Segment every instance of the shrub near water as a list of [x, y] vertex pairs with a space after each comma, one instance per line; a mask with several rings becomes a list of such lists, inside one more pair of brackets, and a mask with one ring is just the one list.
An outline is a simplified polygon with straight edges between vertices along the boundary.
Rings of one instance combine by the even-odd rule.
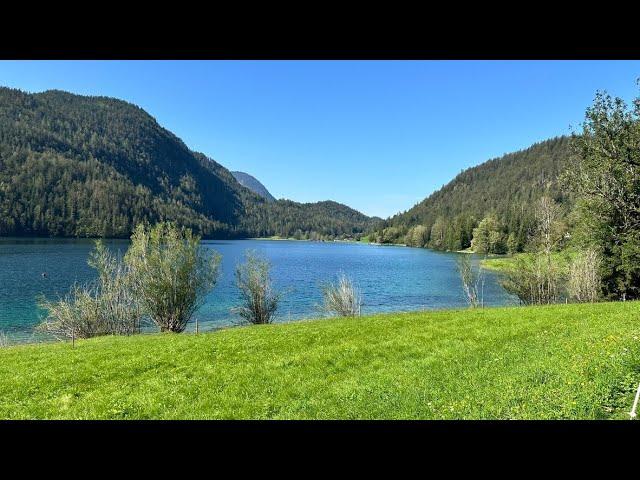
[[470, 258], [467, 254], [460, 254], [456, 259], [456, 266], [461, 280], [463, 292], [466, 300], [470, 307], [475, 308], [483, 305], [484, 273], [481, 266], [478, 266], [477, 270], [473, 269]]
[[336, 284], [331, 284], [323, 287], [324, 305], [324, 310], [329, 313], [345, 317], [359, 316], [361, 312], [362, 303], [362, 296], [358, 288], [354, 285], [352, 280], [343, 273], [339, 277]]
[[203, 303], [206, 295], [217, 283], [221, 255], [200, 245], [200, 238], [187, 229], [179, 228], [170, 223], [161, 223], [151, 228], [139, 224], [131, 238], [132, 243], [125, 257], [126, 262], [132, 270], [134, 281], [133, 287], [145, 312], [161, 331], [182, 332], [194, 313]]
[[240, 315], [247, 323], [258, 324], [267, 324], [272, 323], [282, 294], [274, 291], [270, 277], [270, 264], [267, 259], [260, 257], [255, 251], [248, 251], [245, 256], [245, 263], [237, 266], [236, 271], [236, 284], [240, 291], [242, 305], [231, 310]]
[[599, 254], [593, 249], [588, 249], [578, 254], [569, 267], [568, 292], [572, 299], [579, 302], [596, 302], [601, 296], [601, 280], [600, 271], [602, 260]]
[[44, 298], [39, 301], [40, 305], [49, 314], [37, 328], [41, 331], [59, 339], [70, 338], [88, 338], [103, 335], [130, 335], [140, 331], [142, 312], [141, 307], [133, 291], [133, 278], [131, 269], [105, 247], [101, 241], [96, 241], [95, 250], [91, 253], [88, 263], [98, 271], [98, 278], [93, 282], [83, 285], [74, 285], [68, 295], [57, 301], [50, 301]]

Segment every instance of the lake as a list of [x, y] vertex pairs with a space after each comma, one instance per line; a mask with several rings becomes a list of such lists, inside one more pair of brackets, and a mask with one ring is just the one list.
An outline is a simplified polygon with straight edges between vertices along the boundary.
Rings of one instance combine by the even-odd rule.
[[[218, 283], [196, 315], [202, 331], [238, 323], [240, 319], [229, 310], [238, 303], [238, 293], [234, 283], [234, 269], [246, 250], [253, 249], [265, 255], [272, 262], [272, 277], [275, 287], [286, 291], [277, 316], [277, 322], [321, 316], [319, 306], [322, 302], [321, 287], [323, 283], [333, 281], [341, 271], [352, 277], [363, 293], [364, 300], [363, 313], [466, 307], [460, 280], [455, 267], [456, 254], [398, 246], [383, 246], [341, 242], [275, 241], [265, 240], [234, 240], [230, 241], [203, 241], [204, 245], [222, 254], [222, 273]], [[75, 239], [0, 238], [0, 329], [14, 342], [36, 341], [45, 339], [32, 331], [43, 313], [37, 306], [37, 297], [41, 295], [54, 299], [66, 294], [75, 281], [81, 283], [95, 279], [95, 271], [87, 265], [87, 258], [93, 247], [93, 240]], [[487, 271], [484, 292], [485, 305], [503, 305], [515, 302], [499, 285], [497, 274]], [[126, 251], [128, 240], [110, 240], [105, 243], [114, 250]]]

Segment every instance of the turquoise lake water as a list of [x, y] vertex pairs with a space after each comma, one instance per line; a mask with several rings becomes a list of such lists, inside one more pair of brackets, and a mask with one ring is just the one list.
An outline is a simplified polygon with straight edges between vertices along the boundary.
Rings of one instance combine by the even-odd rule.
[[[234, 269], [247, 249], [254, 249], [269, 258], [273, 266], [272, 277], [275, 287], [286, 291], [277, 316], [277, 322], [320, 316], [319, 306], [322, 301], [321, 284], [334, 280], [341, 270], [352, 277], [362, 291], [364, 299], [363, 313], [462, 307], [466, 305], [455, 264], [456, 254], [397, 246], [381, 246], [351, 243], [250, 240], [204, 241], [205, 245], [222, 253], [222, 273], [218, 283], [197, 315], [201, 330], [209, 330], [239, 322], [239, 318], [229, 310], [238, 304], [238, 295], [234, 282]], [[0, 238], [0, 329], [14, 342], [43, 340], [32, 332], [43, 313], [37, 308], [37, 298], [40, 294], [54, 300], [65, 294], [74, 282], [82, 283], [93, 279], [96, 272], [87, 265], [87, 258], [93, 247], [92, 240]], [[484, 293], [485, 305], [503, 305], [515, 302], [500, 286], [496, 273], [487, 272]], [[105, 243], [111, 248], [125, 253], [128, 241], [112, 240]]]

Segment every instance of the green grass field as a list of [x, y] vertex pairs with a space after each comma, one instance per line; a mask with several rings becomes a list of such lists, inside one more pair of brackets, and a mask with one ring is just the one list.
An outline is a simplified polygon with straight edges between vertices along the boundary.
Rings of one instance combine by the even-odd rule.
[[0, 418], [119, 419], [220, 419], [224, 418], [275, 419], [626, 419], [640, 378], [640, 302], [603, 304], [502, 308], [380, 315], [355, 319], [326, 319], [278, 325], [234, 328], [207, 334], [167, 334], [99, 338], [77, 342], [74, 350], [70, 344], [26, 345], [0, 349]]
[[[534, 259], [534, 255], [530, 253], [519, 253], [515, 255], [509, 255], [491, 256], [480, 261], [482, 268], [499, 272], [507, 272], [514, 268], [516, 260], [518, 257], [528, 260]], [[575, 257], [577, 253], [575, 250], [564, 250], [564, 251], [552, 253], [552, 258], [555, 264], [563, 268], [567, 268], [569, 264]]]

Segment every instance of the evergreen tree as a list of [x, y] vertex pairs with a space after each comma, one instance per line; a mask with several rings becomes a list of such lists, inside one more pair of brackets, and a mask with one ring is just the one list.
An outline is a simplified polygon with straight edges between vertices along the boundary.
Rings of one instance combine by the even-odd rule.
[[599, 91], [592, 106], [587, 109], [582, 134], [573, 136], [575, 155], [565, 177], [566, 182], [578, 197], [576, 216], [578, 223], [575, 230], [574, 241], [583, 247], [594, 247], [603, 257], [602, 275], [605, 293], [612, 298], [632, 299], [640, 298], [640, 97], [635, 99], [631, 108], [620, 98], [616, 98]]

